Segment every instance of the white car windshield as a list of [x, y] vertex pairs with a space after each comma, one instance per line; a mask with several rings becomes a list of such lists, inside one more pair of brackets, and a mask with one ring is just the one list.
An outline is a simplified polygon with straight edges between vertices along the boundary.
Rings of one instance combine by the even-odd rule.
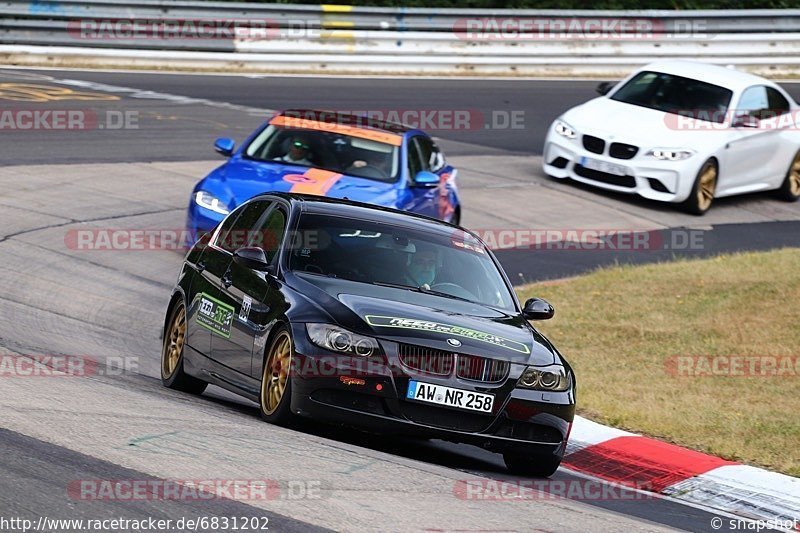
[[732, 97], [732, 90], [697, 80], [659, 72], [644, 71], [637, 74], [611, 96], [612, 100], [653, 109], [672, 114], [682, 115], [719, 123], [723, 122]]

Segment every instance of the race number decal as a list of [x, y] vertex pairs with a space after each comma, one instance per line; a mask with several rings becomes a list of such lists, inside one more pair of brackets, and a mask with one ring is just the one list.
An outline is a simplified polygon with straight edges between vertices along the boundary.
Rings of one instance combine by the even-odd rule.
[[230, 338], [231, 324], [234, 312], [234, 308], [204, 293], [201, 293], [199, 311], [196, 319], [197, 323], [216, 334], [226, 338]]
[[239, 313], [238, 317], [241, 321], [246, 323], [248, 320], [252, 305], [252, 298], [245, 295], [243, 298], [242, 306]]

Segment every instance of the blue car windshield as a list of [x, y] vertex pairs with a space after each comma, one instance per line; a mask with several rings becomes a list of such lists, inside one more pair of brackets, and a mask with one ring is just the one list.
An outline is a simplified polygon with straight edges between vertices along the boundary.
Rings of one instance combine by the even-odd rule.
[[280, 126], [272, 124], [257, 135], [245, 150], [246, 157], [256, 160], [318, 168], [353, 176], [391, 183], [397, 181], [400, 173], [399, 147], [391, 144], [349, 135], [335, 131], [323, 131]]
[[360, 282], [394, 287], [468, 301], [513, 313], [515, 309], [514, 299], [501, 273], [482, 243], [464, 231], [454, 228], [452, 233], [416, 230], [387, 223], [316, 214], [304, 214], [300, 217], [297, 237], [290, 253], [289, 269], [295, 272], [339, 278]]

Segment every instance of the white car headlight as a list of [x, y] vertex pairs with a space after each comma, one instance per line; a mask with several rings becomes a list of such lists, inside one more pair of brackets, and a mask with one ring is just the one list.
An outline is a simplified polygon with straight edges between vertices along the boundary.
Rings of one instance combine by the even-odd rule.
[[684, 160], [694, 155], [695, 151], [688, 149], [655, 148], [649, 151], [644, 155], [653, 157], [659, 160], [672, 161], [677, 161]]
[[554, 128], [555, 132], [564, 137], [571, 139], [575, 139], [577, 135], [575, 129], [570, 126], [566, 123], [560, 120], [556, 120]]
[[568, 390], [571, 384], [570, 376], [566, 372], [564, 367], [560, 365], [551, 365], [543, 367], [527, 367], [518, 380], [517, 385], [519, 387], [542, 391], [547, 391], [562, 392]]
[[356, 334], [340, 327], [326, 324], [309, 323], [305, 325], [310, 339], [317, 346], [333, 351], [365, 357], [368, 357], [378, 352], [379, 348], [378, 342], [373, 338]]
[[217, 198], [211, 194], [205, 191], [198, 191], [195, 195], [195, 201], [197, 205], [223, 215], [229, 214], [229, 211], [225, 205]]

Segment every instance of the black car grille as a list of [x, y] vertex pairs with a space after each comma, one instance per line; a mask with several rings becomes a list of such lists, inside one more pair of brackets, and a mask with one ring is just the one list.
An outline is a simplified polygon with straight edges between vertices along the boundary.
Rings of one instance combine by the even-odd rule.
[[401, 362], [409, 368], [425, 373], [434, 375], [447, 376], [451, 375], [453, 371], [455, 358], [453, 353], [422, 347], [400, 344], [398, 354]]
[[609, 155], [614, 158], [626, 160], [631, 159], [638, 153], [639, 147], [623, 143], [612, 143], [609, 148]]
[[589, 135], [583, 135], [582, 138], [583, 145], [585, 149], [593, 153], [600, 154], [604, 153], [605, 145], [605, 140]]
[[511, 364], [507, 361], [490, 359], [486, 358], [468, 355], [459, 355], [457, 359], [457, 377], [464, 379], [489, 383], [494, 383], [502, 381], [507, 377]]
[[468, 432], [479, 432], [488, 428], [495, 419], [485, 414], [479, 414], [453, 410], [422, 404], [403, 401], [400, 410], [405, 418], [416, 423], [431, 426]]
[[573, 170], [579, 176], [596, 181], [618, 186], [631, 188], [635, 187], [636, 183], [634, 176], [620, 176], [584, 167], [578, 164], [575, 164]]
[[423, 373], [441, 376], [451, 376], [454, 370], [457, 377], [468, 380], [489, 383], [495, 383], [503, 381], [508, 375], [510, 368], [510, 362], [470, 355], [457, 354], [445, 351], [411, 345], [401, 344], [398, 353], [400, 360], [404, 366]]

